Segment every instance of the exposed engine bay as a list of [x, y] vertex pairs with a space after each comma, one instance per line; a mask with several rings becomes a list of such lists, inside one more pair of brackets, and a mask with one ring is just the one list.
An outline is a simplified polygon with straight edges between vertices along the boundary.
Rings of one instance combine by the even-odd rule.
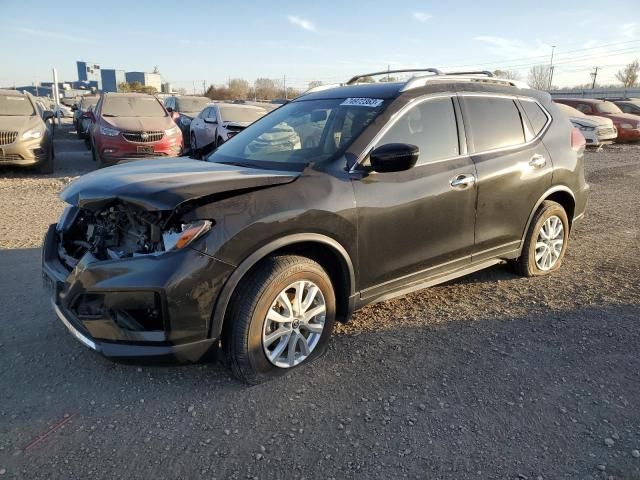
[[68, 267], [73, 268], [86, 253], [91, 252], [98, 260], [119, 259], [139, 255], [159, 254], [171, 248], [182, 231], [180, 222], [170, 226], [171, 212], [156, 211], [152, 212], [119, 203], [96, 212], [85, 209], [72, 208], [61, 220], [59, 257]]

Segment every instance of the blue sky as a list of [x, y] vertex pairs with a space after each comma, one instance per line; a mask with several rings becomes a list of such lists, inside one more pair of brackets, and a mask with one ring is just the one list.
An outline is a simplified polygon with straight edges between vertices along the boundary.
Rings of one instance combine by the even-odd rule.
[[286, 1], [184, 2], [173, 1], [38, 2], [0, 0], [3, 24], [0, 34], [3, 56], [0, 72], [0, 87], [50, 80], [52, 66], [57, 67], [61, 80], [76, 80], [75, 60], [86, 60], [101, 64], [103, 68], [151, 71], [156, 64], [165, 80], [191, 91], [194, 83], [201, 90], [202, 81], [219, 84], [230, 78], [242, 77], [251, 81], [258, 77], [281, 78], [286, 75], [288, 84], [301, 88], [313, 79], [328, 82], [344, 81], [354, 74], [390, 68], [448, 67], [452, 70], [470, 68], [519, 70], [524, 80], [530, 66], [537, 63], [548, 63], [552, 45], [556, 45], [554, 83], [560, 86], [588, 82], [592, 66], [601, 66], [598, 80], [604, 83], [615, 82], [614, 73], [626, 63], [640, 57], [640, 9], [618, 5], [610, 15], [602, 1], [537, 1], [534, 8], [522, 6], [523, 2], [484, 2], [464, 0], [456, 2], [417, 1], [378, 2], [374, 1]]

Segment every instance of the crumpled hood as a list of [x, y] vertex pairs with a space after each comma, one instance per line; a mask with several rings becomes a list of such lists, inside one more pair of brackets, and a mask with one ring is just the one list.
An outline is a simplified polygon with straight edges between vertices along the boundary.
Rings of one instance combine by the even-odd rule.
[[172, 117], [103, 117], [102, 121], [109, 124], [114, 128], [123, 131], [133, 132], [150, 131], [163, 131], [171, 128], [176, 125], [171, 118]]
[[263, 187], [291, 182], [299, 176], [300, 172], [277, 171], [249, 168], [192, 160], [187, 157], [180, 157], [171, 159], [156, 159], [142, 160], [98, 170], [85, 175], [74, 181], [61, 192], [60, 198], [68, 203], [79, 207], [97, 210], [117, 199], [149, 210], [171, 210], [186, 201], [234, 190]]

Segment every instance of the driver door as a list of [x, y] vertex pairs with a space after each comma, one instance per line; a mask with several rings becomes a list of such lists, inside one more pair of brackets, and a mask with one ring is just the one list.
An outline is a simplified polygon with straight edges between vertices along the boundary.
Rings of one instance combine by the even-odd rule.
[[475, 185], [476, 170], [473, 162], [467, 154], [457, 100], [447, 96], [426, 98], [404, 112], [379, 139], [374, 148], [388, 143], [403, 143], [419, 146], [420, 155], [415, 167], [405, 171], [389, 173], [377, 173], [369, 170], [364, 177], [353, 181], [358, 214], [358, 247], [362, 297], [366, 298], [379, 296], [443, 271], [467, 266], [470, 262], [474, 241], [475, 215], [477, 189]]

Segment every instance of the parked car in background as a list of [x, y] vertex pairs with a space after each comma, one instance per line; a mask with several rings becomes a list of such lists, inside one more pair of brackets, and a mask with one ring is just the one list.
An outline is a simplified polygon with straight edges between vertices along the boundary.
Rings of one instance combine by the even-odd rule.
[[213, 103], [206, 106], [190, 124], [190, 146], [192, 151], [200, 156], [205, 154], [221, 145], [267, 113], [264, 108], [251, 105], [226, 103]]
[[103, 93], [93, 112], [87, 112], [87, 116], [91, 119], [92, 125], [90, 130], [92, 157], [101, 167], [121, 162], [145, 158], [174, 157], [182, 153], [182, 133], [162, 104], [155, 96], [141, 93]]
[[594, 115], [588, 116], [576, 109], [568, 105], [557, 103], [558, 107], [562, 113], [564, 113], [574, 126], [580, 130], [584, 137], [588, 146], [592, 146], [599, 147], [606, 144], [611, 144], [618, 136], [616, 127], [611, 119]]
[[53, 105], [53, 112], [55, 117], [58, 118], [68, 118], [73, 117], [73, 112], [72, 108], [62, 104], [58, 104], [60, 105]]
[[631, 99], [618, 100], [612, 101], [625, 113], [634, 114], [632, 115], [640, 116], [640, 99], [634, 98], [629, 98]]
[[0, 90], [0, 165], [34, 166], [42, 173], [52, 173], [54, 166], [53, 131], [52, 121], [53, 112], [49, 110], [43, 110], [31, 95], [20, 93], [14, 90]]
[[561, 103], [572, 107], [589, 116], [600, 116], [608, 118], [612, 120], [618, 132], [618, 141], [635, 141], [640, 140], [640, 118], [631, 114], [622, 112], [618, 106], [611, 102], [597, 99], [579, 98], [554, 98], [555, 103]]
[[95, 118], [95, 115], [93, 115], [96, 105], [89, 105], [87, 109], [83, 114], [80, 120], [80, 124], [78, 132], [79, 137], [84, 139], [85, 145], [88, 150], [91, 150], [91, 144], [90, 133], [93, 122], [92, 118]]
[[184, 146], [188, 149], [189, 145], [190, 131], [190, 126], [191, 122], [211, 101], [208, 97], [194, 96], [169, 96], [164, 101], [164, 105], [168, 112], [177, 114], [174, 118], [175, 122], [181, 130], [183, 135]]
[[[347, 322], [352, 312], [367, 304], [399, 296], [509, 261], [522, 276], [551, 275], [561, 267], [572, 229], [584, 215], [589, 187], [584, 176], [584, 139], [545, 93], [490, 75], [447, 75], [431, 68], [405, 82], [357, 83], [371, 74], [355, 77], [349, 85], [308, 92], [258, 120], [202, 161], [186, 159], [147, 161], [94, 172], [74, 180], [60, 195], [68, 206], [58, 223], [50, 226], [43, 244], [43, 271], [56, 314], [73, 335], [88, 348], [113, 358], [177, 356], [181, 360], [196, 360], [221, 343], [234, 374], [248, 383], [258, 383], [312, 362], [326, 352], [335, 322]], [[276, 148], [267, 140], [285, 130], [296, 130], [298, 139]], [[321, 142], [315, 142], [318, 126], [306, 123], [321, 123]], [[544, 283], [551, 289], [563, 278]], [[307, 379], [315, 374], [311, 368], [303, 373]]]
[[83, 115], [89, 110], [89, 107], [96, 105], [100, 97], [96, 95], [82, 97], [77, 104], [75, 109], [73, 113], [73, 124], [79, 138], [85, 138], [86, 129], [82, 128], [83, 119]]

